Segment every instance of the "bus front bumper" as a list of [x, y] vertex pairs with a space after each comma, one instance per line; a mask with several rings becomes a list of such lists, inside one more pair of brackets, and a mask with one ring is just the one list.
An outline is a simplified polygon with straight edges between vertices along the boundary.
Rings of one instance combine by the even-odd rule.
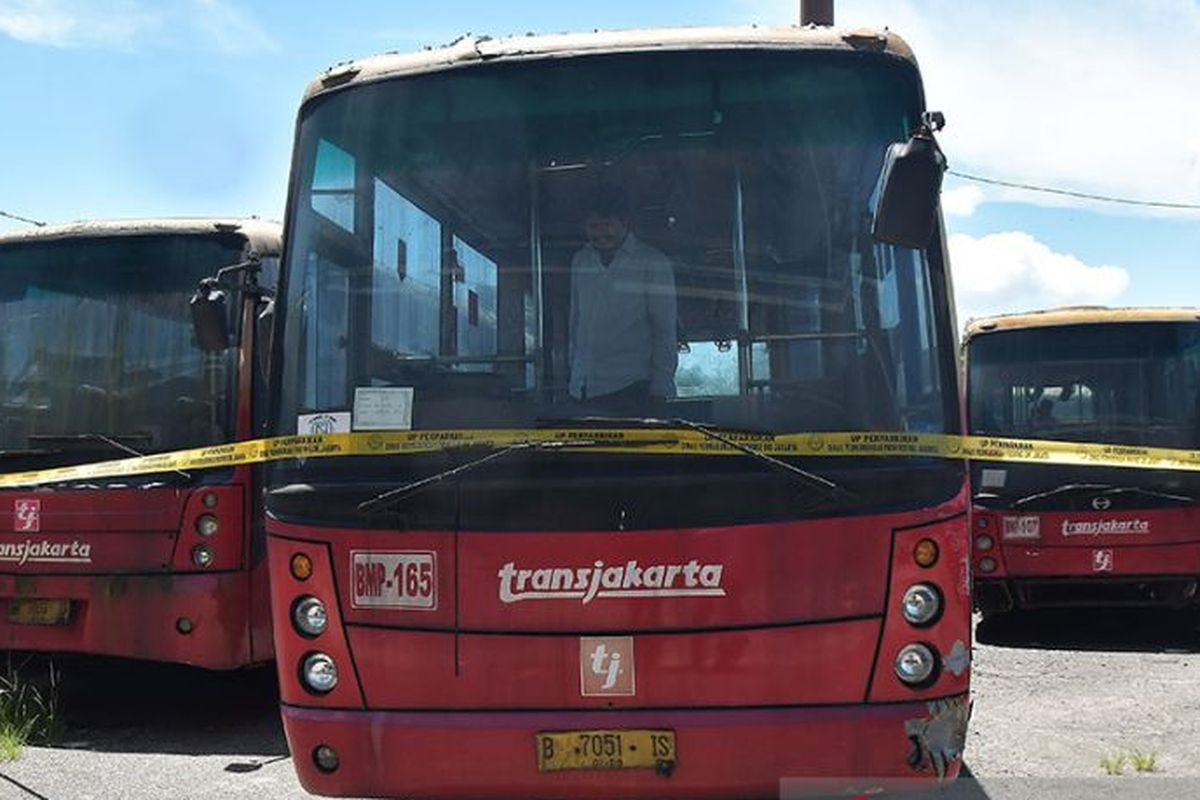
[[[417, 712], [328, 710], [284, 705], [282, 713], [288, 741], [302, 786], [311, 793], [335, 796], [403, 796], [409, 798], [640, 798], [771, 798], [872, 793], [891, 784], [910, 788], [914, 779], [928, 785], [956, 778], [960, 767], [969, 709], [965, 694], [929, 702], [804, 708], [633, 711]], [[536, 733], [620, 729], [672, 730], [676, 734], [677, 758], [671, 770], [589, 769], [539, 772], [535, 742]], [[327, 750], [324, 770], [316, 765], [316, 750], [331, 747], [337, 758], [337, 768], [330, 770]]]
[[[250, 663], [249, 614], [251, 605], [248, 574], [243, 572], [197, 574], [37, 576], [0, 575], [0, 649], [50, 653], [71, 653], [112, 656], [188, 664], [213, 669], [233, 669]], [[46, 612], [69, 606], [62, 618], [52, 619]]]

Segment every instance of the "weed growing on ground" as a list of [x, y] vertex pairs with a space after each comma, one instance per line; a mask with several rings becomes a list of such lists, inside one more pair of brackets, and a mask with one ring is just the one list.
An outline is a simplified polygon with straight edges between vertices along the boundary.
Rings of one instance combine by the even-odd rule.
[[1103, 755], [1100, 760], [1100, 766], [1109, 775], [1123, 775], [1125, 769], [1129, 762], [1128, 756], [1123, 753]]
[[1100, 767], [1109, 775], [1123, 775], [1126, 768], [1132, 766], [1136, 772], [1145, 773], [1157, 772], [1159, 768], [1158, 763], [1158, 753], [1152, 752], [1148, 753], [1135, 750], [1103, 755], [1100, 760]]
[[1158, 771], [1158, 753], [1143, 753], [1134, 751], [1129, 754], [1130, 761], [1137, 772], [1154, 772]]
[[22, 748], [27, 745], [47, 744], [55, 740], [61, 732], [62, 724], [59, 706], [59, 674], [52, 662], [48, 667], [48, 681], [41, 685], [34, 681], [32, 676], [23, 674], [10, 660], [5, 671], [0, 674], [0, 763], [14, 760], [20, 757]]

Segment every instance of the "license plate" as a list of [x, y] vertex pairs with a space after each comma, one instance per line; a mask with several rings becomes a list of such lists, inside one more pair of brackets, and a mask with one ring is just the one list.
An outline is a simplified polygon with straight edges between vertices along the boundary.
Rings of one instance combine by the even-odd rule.
[[675, 733], [669, 730], [586, 730], [582, 731], [536, 733], [537, 764], [540, 772], [589, 769], [650, 769], [669, 772], [674, 768], [677, 756]]
[[9, 600], [7, 607], [7, 618], [10, 623], [30, 625], [63, 625], [69, 623], [71, 608], [71, 601], [66, 599], [59, 599], [47, 600], [43, 599], [31, 600], [17, 600]]
[[353, 608], [382, 609], [388, 608], [432, 610], [437, 609], [437, 584], [436, 553], [428, 551], [357, 551], [351, 551], [351, 570], [352, 604]]

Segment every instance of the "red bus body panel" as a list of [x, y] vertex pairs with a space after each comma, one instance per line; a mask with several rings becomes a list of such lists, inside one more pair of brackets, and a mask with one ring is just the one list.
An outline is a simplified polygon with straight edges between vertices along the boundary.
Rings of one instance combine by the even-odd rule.
[[[0, 491], [0, 649], [93, 654], [184, 663], [214, 669], [231, 669], [270, 659], [271, 653], [265, 560], [250, 569], [250, 508], [243, 485], [249, 476], [249, 468], [236, 469], [231, 483], [191, 488], [107, 488]], [[71, 601], [69, 618], [56, 624], [29, 624], [10, 613], [16, 604], [39, 600]], [[195, 520], [204, 513], [217, 517], [219, 532], [205, 538], [196, 531]], [[202, 543], [213, 550], [213, 564], [203, 569], [192, 563], [191, 550]], [[204, 494], [217, 497], [215, 508], [203, 505]]]
[[[947, 743], [945, 763], [935, 766], [912, 731], [938, 728], [939, 708], [965, 723], [969, 654], [968, 556], [962, 498], [939, 509], [874, 516], [699, 529], [605, 532], [398, 532], [316, 528], [268, 520], [268, 544], [284, 724], [303, 786], [313, 793], [356, 796], [469, 797], [495, 793], [523, 797], [775, 797], [786, 778], [841, 778], [860, 790], [874, 779], [954, 776], [962, 751]], [[678, 766], [668, 778], [649, 770], [538, 772], [534, 744], [536, 732], [600, 728], [670, 728], [678, 735]], [[361, 566], [375, 558], [396, 558], [412, 553], [433, 566], [424, 607], [367, 607], [381, 588]], [[586, 694], [589, 647], [608, 636], [627, 640], [633, 669], [628, 692]], [[932, 684], [916, 689], [900, 683], [891, 669], [898, 649], [913, 640], [928, 643], [941, 655], [943, 667]], [[933, 625], [917, 630], [899, 615], [899, 594], [918, 580], [936, 584], [944, 597], [945, 612]], [[319, 650], [338, 664], [340, 683], [327, 695], [312, 694], [299, 680], [303, 658]], [[297, 599], [312, 595], [327, 603], [329, 628], [316, 638], [300, 635], [289, 618]], [[913, 563], [913, 545], [923, 537], [938, 542], [941, 558], [930, 570]], [[319, 744], [340, 752], [343, 766], [331, 775], [316, 768], [311, 755]], [[290, 559], [299, 552], [313, 560], [313, 577], [299, 581], [290, 574]], [[401, 571], [378, 578], [401, 581]]]
[[[1087, 584], [1140, 582], [1150, 587], [1154, 582], [1179, 583], [1184, 595], [1175, 592], [1163, 593], [1161, 605], [1177, 605], [1195, 595], [1186, 586], [1200, 579], [1200, 508], [1059, 512], [1027, 512], [974, 509], [972, 526], [976, 535], [985, 534], [997, 544], [987, 551], [975, 546], [974, 567], [977, 579], [986, 585], [1003, 582], [1021, 607], [1073, 605], [1068, 590], [1072, 585], [1080, 587], [1079, 605], [1097, 605], [1085, 588]], [[1026, 581], [1046, 585], [1054, 583], [1062, 587], [1052, 603], [1036, 600], [1024, 590]], [[984, 558], [992, 558], [996, 568], [987, 571], [979, 565]], [[1151, 594], [1143, 604], [1156, 604]]]

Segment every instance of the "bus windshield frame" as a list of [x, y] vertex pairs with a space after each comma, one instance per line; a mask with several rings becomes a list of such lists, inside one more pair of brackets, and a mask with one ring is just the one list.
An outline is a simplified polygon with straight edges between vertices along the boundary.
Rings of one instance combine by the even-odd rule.
[[[369, 82], [314, 99], [301, 111], [279, 311], [275, 435], [320, 431], [530, 429], [598, 416], [684, 419], [722, 429], [781, 434], [812, 431], [959, 432], [953, 331], [940, 235], [924, 252], [878, 244], [870, 238], [872, 198], [886, 147], [906, 137], [920, 115], [919, 78], [914, 68], [846, 53], [705, 51], [609, 54], [573, 58], [548, 70], [540, 62], [500, 64]], [[576, 263], [589, 247], [584, 224], [593, 190], [616, 184], [628, 198], [630, 239], [664, 257], [674, 278], [649, 291], [673, 293], [676, 366], [668, 396], [645, 398], [615, 414], [584, 401], [572, 384]], [[437, 470], [417, 456], [271, 464], [271, 484], [399, 485]], [[961, 479], [962, 465], [931, 459], [910, 460], [944, 475], [904, 499], [909, 508], [952, 496]], [[879, 471], [879, 459], [840, 459], [826, 469]], [[683, 465], [680, 470], [728, 471], [728, 459], [723, 466]]]

